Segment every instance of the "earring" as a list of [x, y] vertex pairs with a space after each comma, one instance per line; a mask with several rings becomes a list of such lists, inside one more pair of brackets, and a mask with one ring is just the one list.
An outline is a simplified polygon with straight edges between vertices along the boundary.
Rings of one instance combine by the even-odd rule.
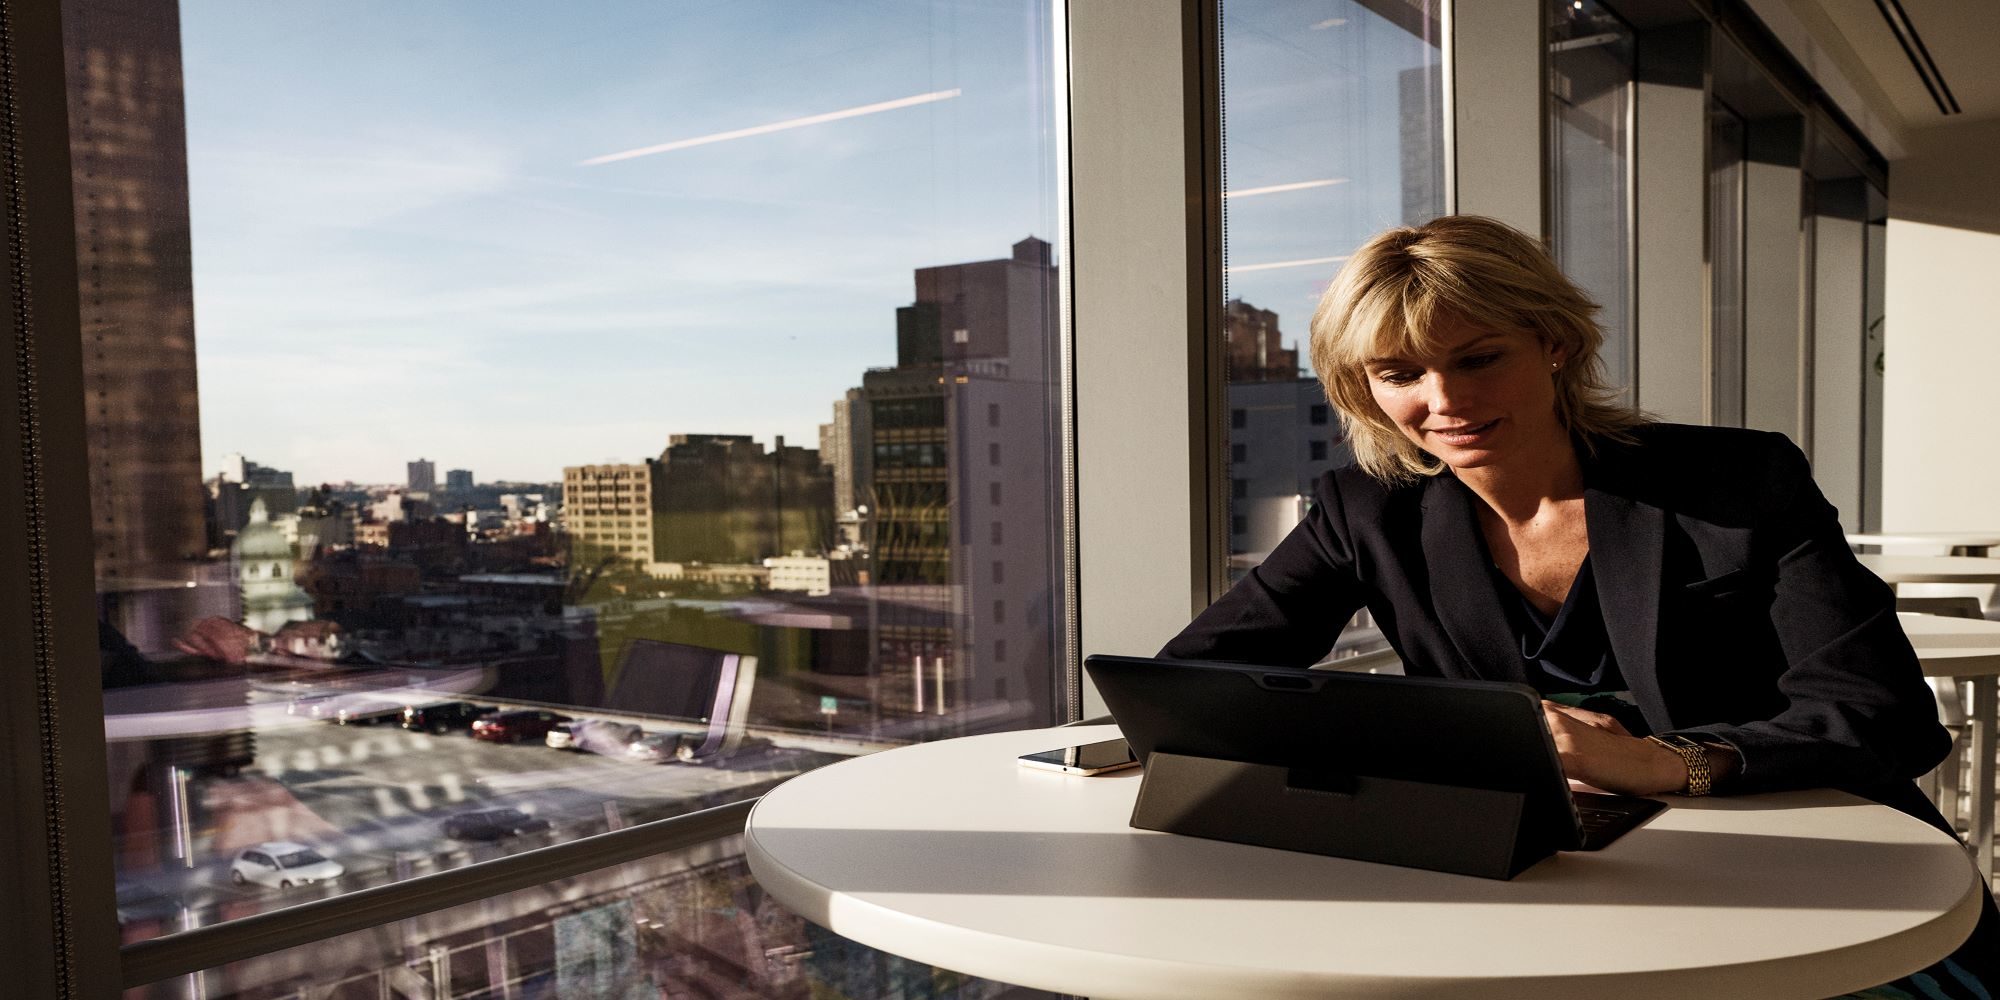
[[1550, 366], [1552, 372], [1560, 369], [1560, 362], [1552, 362]]

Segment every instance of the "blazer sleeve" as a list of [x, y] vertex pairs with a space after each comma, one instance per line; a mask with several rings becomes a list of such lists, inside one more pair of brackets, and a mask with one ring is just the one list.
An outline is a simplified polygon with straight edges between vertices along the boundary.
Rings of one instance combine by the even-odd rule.
[[1787, 706], [1771, 719], [1691, 727], [1680, 732], [1715, 736], [1738, 748], [1744, 767], [1728, 791], [1744, 793], [1818, 787], [1864, 789], [1917, 777], [1934, 767], [1949, 751], [1949, 736], [1937, 722], [1934, 698], [1923, 677], [1917, 657], [1896, 616], [1893, 590], [1853, 558], [1834, 510], [1814, 483], [1806, 458], [1790, 441], [1774, 434], [1777, 444], [1766, 483], [1781, 501], [1769, 508], [1760, 531], [1768, 537], [1775, 575], [1770, 616], [1786, 663], [1776, 682]]
[[1346, 622], [1365, 602], [1365, 592], [1358, 574], [1337, 473], [1331, 471], [1318, 479], [1311, 511], [1262, 562], [1196, 618], [1160, 651], [1163, 658], [1233, 662], [1270, 666], [1308, 667], [1326, 657]]

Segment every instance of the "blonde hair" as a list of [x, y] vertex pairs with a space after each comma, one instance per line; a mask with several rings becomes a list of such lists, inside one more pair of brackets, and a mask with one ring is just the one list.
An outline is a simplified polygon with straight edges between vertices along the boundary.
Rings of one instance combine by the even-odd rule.
[[1604, 337], [1594, 318], [1600, 307], [1562, 273], [1540, 242], [1495, 219], [1465, 215], [1441, 217], [1421, 226], [1391, 229], [1375, 236], [1349, 258], [1320, 301], [1310, 324], [1311, 361], [1331, 405], [1337, 410], [1359, 467], [1390, 485], [1438, 474], [1446, 466], [1409, 440], [1375, 403], [1363, 365], [1368, 358], [1423, 356], [1441, 349], [1436, 334], [1454, 316], [1484, 328], [1525, 333], [1562, 352], [1565, 361], [1555, 372], [1557, 418], [1586, 451], [1594, 451], [1594, 439], [1631, 440], [1628, 430], [1648, 421], [1642, 413], [1620, 401], [1618, 390], [1607, 381], [1599, 354]]

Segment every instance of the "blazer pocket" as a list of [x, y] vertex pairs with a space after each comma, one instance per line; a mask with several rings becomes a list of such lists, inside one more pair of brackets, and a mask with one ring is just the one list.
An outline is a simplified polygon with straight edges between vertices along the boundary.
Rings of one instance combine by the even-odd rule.
[[1689, 596], [1711, 598], [1723, 598], [1758, 590], [1758, 581], [1748, 568], [1739, 568], [1714, 577], [1685, 584], [1682, 591]]

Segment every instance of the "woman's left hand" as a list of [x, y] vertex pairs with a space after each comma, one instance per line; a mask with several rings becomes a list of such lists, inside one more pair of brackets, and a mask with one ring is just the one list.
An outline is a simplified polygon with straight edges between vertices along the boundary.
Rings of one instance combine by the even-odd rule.
[[1606, 791], [1640, 796], [1676, 792], [1686, 787], [1688, 777], [1686, 763], [1674, 752], [1650, 741], [1633, 736], [1613, 717], [1544, 700], [1542, 706], [1566, 777]]

